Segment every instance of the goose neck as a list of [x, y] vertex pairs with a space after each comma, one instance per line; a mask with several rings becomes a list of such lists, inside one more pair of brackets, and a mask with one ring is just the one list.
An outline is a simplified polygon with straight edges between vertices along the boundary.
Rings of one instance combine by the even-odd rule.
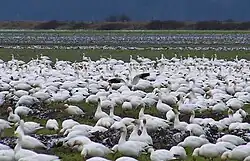
[[133, 128], [133, 132], [132, 130], [131, 135], [138, 135], [139, 128], [138, 125], [135, 125]]
[[175, 118], [174, 123], [176, 125], [180, 123], [179, 116], [179, 114], [175, 114]]
[[143, 124], [142, 130], [142, 134], [147, 134], [147, 130], [145, 124]]
[[101, 106], [101, 102], [99, 102], [97, 107], [96, 112], [102, 112]]
[[114, 107], [111, 107], [110, 110], [110, 116], [114, 116]]
[[144, 116], [144, 113], [145, 107], [141, 107], [139, 114], [139, 119]]
[[14, 149], [15, 154], [16, 153], [21, 150], [21, 146], [19, 142], [19, 138], [18, 141]]
[[121, 135], [118, 143], [121, 144], [125, 142], [126, 142], [127, 131], [124, 127], [124, 129], [121, 133]]
[[195, 116], [195, 115], [196, 114], [192, 113], [189, 120], [190, 122], [190, 123], [194, 120]]

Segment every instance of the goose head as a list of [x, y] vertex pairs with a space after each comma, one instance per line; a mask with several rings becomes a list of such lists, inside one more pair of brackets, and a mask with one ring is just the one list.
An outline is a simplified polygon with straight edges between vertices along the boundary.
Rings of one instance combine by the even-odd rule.
[[69, 105], [68, 104], [64, 104], [65, 109], [69, 107]]
[[198, 157], [199, 156], [199, 152], [200, 148], [196, 148], [196, 150], [195, 148], [192, 154], [193, 159], [195, 160], [197, 156]]
[[231, 151], [228, 151], [224, 152], [221, 156], [221, 160], [228, 160], [226, 159], [230, 158], [231, 154]]
[[13, 111], [12, 107], [8, 107], [7, 110], [8, 113], [13, 112]]
[[85, 159], [88, 153], [88, 150], [87, 149], [83, 147], [82, 151], [81, 152], [81, 157], [82, 155]]

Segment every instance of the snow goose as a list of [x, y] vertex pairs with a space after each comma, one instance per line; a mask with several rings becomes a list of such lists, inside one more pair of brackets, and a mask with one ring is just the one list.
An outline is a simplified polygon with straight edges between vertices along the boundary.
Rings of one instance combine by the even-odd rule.
[[140, 123], [140, 120], [137, 120], [137, 119], [133, 121], [134, 126], [133, 124], [133, 130], [130, 135], [128, 139], [129, 140], [134, 141], [138, 141], [139, 139], [139, 135], [138, 135]]
[[190, 113], [195, 110], [199, 108], [198, 107], [196, 104], [188, 103], [184, 103], [184, 99], [182, 94], [178, 95], [179, 99], [180, 97], [178, 104], [177, 102], [178, 108], [178, 110], [182, 113]]
[[46, 126], [45, 127], [50, 130], [55, 130], [56, 131], [60, 128], [57, 126], [59, 126], [57, 121], [54, 119], [49, 119], [48, 121], [47, 119]]
[[141, 153], [142, 152], [149, 148], [148, 144], [143, 142], [137, 141], [126, 141], [127, 131], [125, 127], [121, 127], [120, 129], [121, 133], [121, 136], [118, 142], [118, 145], [115, 145], [111, 150], [118, 151], [122, 154], [126, 156], [134, 157], [138, 157]]
[[111, 125], [116, 121], [114, 119], [108, 116], [109, 117], [103, 117], [98, 120], [95, 125], [96, 126], [102, 126], [107, 128], [111, 127]]
[[14, 155], [15, 160], [20, 160], [18, 159], [24, 158], [28, 156], [32, 156], [38, 154], [34, 152], [34, 151], [26, 149], [23, 149], [20, 142], [20, 139], [18, 139], [17, 142], [16, 147], [15, 145], [14, 152], [15, 152]]
[[93, 157], [86, 160], [87, 161], [112, 161], [101, 157]]
[[171, 109], [173, 108], [168, 105], [163, 103], [162, 100], [162, 96], [163, 95], [159, 94], [159, 99], [156, 106], [156, 109], [160, 112], [165, 114], [166, 113], [170, 110], [173, 110]]
[[179, 130], [182, 131], [186, 131], [186, 126], [187, 128], [188, 123], [184, 122], [180, 122], [179, 118], [179, 114], [181, 114], [176, 110], [174, 108], [175, 115], [174, 124], [174, 128]]
[[229, 142], [237, 146], [240, 145], [248, 143], [243, 139], [237, 136], [229, 134], [227, 134], [223, 136], [222, 137], [217, 139], [217, 142], [225, 141], [223, 142]]
[[19, 106], [28, 106], [28, 107], [38, 103], [40, 102], [37, 98], [29, 95], [25, 95], [21, 97], [20, 97], [17, 103], [16, 102], [16, 107]]
[[66, 104], [63, 105], [67, 108], [65, 110], [68, 114], [73, 115], [83, 115], [84, 113], [82, 109], [77, 106], [70, 105]]
[[96, 120], [100, 120], [99, 119], [104, 117], [108, 117], [110, 116], [106, 113], [102, 111], [101, 104], [100, 105], [101, 100], [102, 99], [98, 98], [98, 105], [96, 111], [94, 115], [94, 119]]
[[20, 126], [19, 124], [20, 128], [21, 126], [20, 131], [16, 132], [15, 133], [16, 136], [18, 137], [20, 144], [23, 148], [30, 149], [40, 148], [44, 148], [46, 149], [47, 147], [45, 145], [35, 138], [32, 137], [24, 134], [23, 130], [24, 128], [24, 122], [22, 119], [20, 122]]
[[27, 116], [30, 112], [31, 114], [33, 110], [25, 106], [19, 106], [15, 108], [14, 113], [20, 116]]
[[5, 150], [12, 149], [10, 147], [4, 144], [1, 144], [0, 142], [0, 150]]
[[247, 157], [250, 156], [250, 149], [248, 145], [241, 145], [237, 147], [230, 151], [229, 149], [229, 151], [225, 151], [221, 156], [221, 160], [228, 160], [226, 159], [235, 160], [243, 160]]
[[204, 135], [199, 136], [201, 137], [193, 136], [189, 136], [184, 139], [184, 141], [179, 143], [178, 146], [181, 146], [185, 148], [185, 147], [189, 147], [193, 149], [197, 148], [203, 145], [204, 144], [206, 144], [210, 142], [205, 138], [203, 138]]
[[114, 112], [114, 106], [112, 105], [110, 109], [110, 114], [108, 115], [116, 121], [120, 121], [121, 119], [121, 117], [115, 115]]
[[122, 108], [124, 110], [131, 110], [133, 108], [131, 103], [126, 101], [124, 103], [123, 101]]
[[167, 121], [174, 122], [175, 116], [175, 114], [173, 110], [169, 110], [166, 114]]
[[199, 135], [204, 135], [205, 133], [205, 132], [201, 126], [197, 124], [189, 124], [186, 126], [186, 130], [190, 132], [190, 135], [201, 136]]
[[139, 119], [141, 120], [146, 119], [146, 124], [147, 130], [151, 131], [152, 130], [157, 130], [155, 129], [160, 128], [164, 129], [169, 127], [169, 124], [170, 122], [166, 120], [153, 116], [152, 116], [148, 114], [144, 114], [145, 106], [145, 104], [142, 104], [141, 111], [140, 109], [139, 115]]
[[103, 157], [113, 152], [107, 147], [100, 143], [91, 142], [89, 143], [84, 145], [82, 150], [81, 154], [84, 158], [89, 157]]
[[10, 107], [8, 107], [7, 110], [8, 113], [9, 111], [8, 121], [15, 123], [20, 121], [20, 117], [16, 114], [13, 113], [13, 109]]
[[206, 158], [215, 158], [219, 156], [224, 152], [228, 150], [229, 149], [224, 148], [226, 147], [219, 146], [215, 144], [207, 143], [209, 144], [205, 144], [200, 147], [201, 148], [196, 148], [193, 152], [192, 156], [195, 157], [200, 156]]
[[62, 123], [62, 130], [61, 128], [60, 133], [64, 133], [67, 129], [71, 129], [73, 126], [81, 124], [76, 121], [72, 119], [66, 119], [68, 120], [64, 120]]
[[6, 150], [0, 150], [0, 160], [3, 161], [13, 161], [14, 159], [14, 153], [13, 149], [10, 149]]
[[54, 155], [42, 154], [38, 154], [30, 156], [28, 156], [20, 159], [17, 161], [60, 161], [59, 157]]
[[179, 159], [184, 160], [188, 157], [187, 156], [186, 152], [184, 148], [180, 146], [173, 146], [173, 148], [172, 146], [170, 150], [169, 150], [174, 156], [175, 157]]
[[176, 159], [173, 154], [169, 151], [164, 149], [154, 150], [153, 148], [149, 148], [148, 152], [150, 153], [150, 157], [151, 161], [164, 161], [162, 160], [167, 161]]
[[146, 119], [143, 119], [142, 122], [142, 132], [140, 136], [139, 135], [139, 140], [138, 141], [144, 142], [148, 144], [149, 145], [153, 145], [153, 142], [151, 137], [147, 132], [146, 123]]
[[115, 160], [116, 161], [138, 161], [138, 160], [131, 157], [121, 157]]
[[15, 125], [19, 127], [17, 127], [16, 132], [20, 132], [21, 131], [25, 133], [23, 134], [30, 134], [34, 133], [39, 130], [45, 128], [41, 126], [40, 123], [33, 122], [29, 121], [30, 122], [24, 122], [24, 125], [22, 130], [21, 127], [22, 126], [19, 126], [18, 125], [19, 124], [20, 125], [20, 123], [21, 122], [17, 123], [15, 123], [17, 124]]
[[229, 99], [226, 103], [226, 105], [234, 110], [237, 110], [243, 107], [244, 105], [244, 103], [238, 99], [236, 98], [233, 98]]

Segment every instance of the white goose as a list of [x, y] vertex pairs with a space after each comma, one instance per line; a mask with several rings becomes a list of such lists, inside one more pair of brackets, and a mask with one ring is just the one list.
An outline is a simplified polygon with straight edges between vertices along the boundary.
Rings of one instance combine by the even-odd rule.
[[73, 115], [83, 115], [84, 113], [82, 109], [77, 106], [70, 105], [66, 104], [63, 105], [67, 108], [65, 110], [68, 114]]
[[118, 151], [122, 154], [126, 156], [137, 157], [144, 151], [148, 148], [149, 148], [148, 144], [143, 142], [137, 141], [126, 141], [126, 139], [127, 131], [125, 127], [121, 127], [120, 129], [121, 133], [121, 136], [119, 140], [118, 145], [115, 145], [111, 150]]
[[48, 121], [47, 119], [46, 126], [45, 127], [50, 130], [55, 130], [56, 132], [59, 128], [59, 125], [57, 121], [54, 119], [49, 119]]
[[173, 108], [168, 105], [163, 103], [162, 100], [162, 96], [163, 95], [159, 94], [159, 99], [156, 106], [156, 109], [160, 112], [165, 114], [166, 113], [170, 110], [173, 110], [171, 109]]
[[20, 121], [20, 117], [16, 114], [13, 113], [13, 109], [10, 107], [8, 107], [7, 110], [8, 113], [9, 111], [8, 121], [15, 123]]
[[88, 157], [94, 157], [92, 156], [102, 157], [106, 156], [108, 154], [112, 153], [112, 151], [110, 149], [103, 145], [99, 143], [91, 142], [89, 143], [84, 145], [82, 150], [81, 154], [85, 159], [88, 155]]
[[182, 131], [186, 131], [186, 126], [187, 128], [188, 123], [184, 122], [180, 122], [179, 118], [179, 114], [181, 114], [176, 110], [174, 110], [175, 114], [174, 127], [174, 128], [179, 130]]
[[20, 122], [19, 128], [20, 126], [20, 130], [18, 131], [19, 132], [15, 131], [15, 135], [18, 137], [20, 145], [24, 148], [29, 149], [41, 148], [45, 148], [46, 149], [47, 147], [45, 145], [35, 138], [32, 137], [24, 134], [23, 130], [24, 128], [24, 122], [22, 119]]
[[173, 154], [169, 151], [164, 149], [155, 150], [152, 148], [151, 148], [147, 151], [150, 153], [150, 157], [151, 161], [164, 161], [162, 160], [167, 161], [176, 159]]
[[99, 119], [104, 117], [108, 117], [110, 116], [106, 113], [102, 111], [100, 101], [101, 101], [99, 97], [98, 99], [98, 103], [99, 101], [95, 114], [94, 115], [94, 119], [96, 120], [100, 120]]

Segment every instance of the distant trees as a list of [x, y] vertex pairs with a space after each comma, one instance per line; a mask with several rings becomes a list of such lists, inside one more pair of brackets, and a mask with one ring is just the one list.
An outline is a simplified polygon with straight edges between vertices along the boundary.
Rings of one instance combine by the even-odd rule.
[[122, 15], [114, 15], [108, 16], [105, 20], [108, 22], [127, 22], [131, 21], [130, 17], [124, 14], [120, 14]]
[[167, 21], [163, 21], [156, 20], [149, 22], [146, 26], [145, 25], [146, 29], [155, 30], [163, 30], [161, 29], [168, 30], [180, 29], [183, 28], [185, 26], [185, 22], [173, 21], [174, 20]]
[[43, 22], [23, 22], [19, 21], [15, 22], [16, 21], [5, 23], [0, 23], [0, 28], [23, 29], [91, 29], [96, 30], [94, 29], [101, 30], [118, 30], [127, 29], [131, 30], [135, 29], [148, 30], [250, 30], [250, 22], [236, 22], [230, 19], [223, 21], [215, 21], [217, 20], [209, 21], [187, 22], [181, 21], [177, 21], [171, 20], [167, 21], [155, 20], [147, 22], [133, 22], [125, 13], [120, 15], [107, 17], [105, 22], [94, 22], [72, 21], [60, 21], [54, 20]]
[[35, 29], [55, 29], [59, 27], [63, 24], [65, 23], [61, 22], [60, 22], [56, 20], [50, 20], [52, 21], [45, 22], [40, 24], [35, 27]]

